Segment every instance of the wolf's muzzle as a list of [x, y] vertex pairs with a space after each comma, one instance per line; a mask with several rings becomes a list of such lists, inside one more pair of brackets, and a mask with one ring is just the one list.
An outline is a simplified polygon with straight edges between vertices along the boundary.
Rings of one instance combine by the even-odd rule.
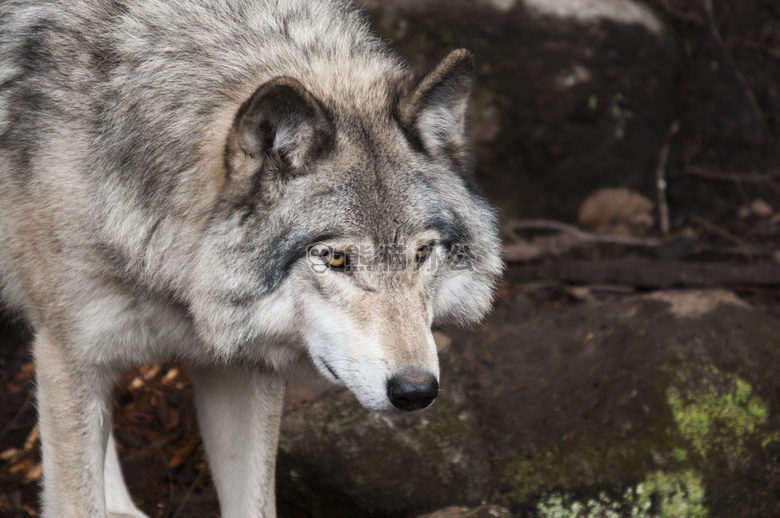
[[409, 411], [421, 409], [430, 405], [438, 394], [438, 382], [434, 375], [427, 373], [416, 373], [403, 374], [394, 376], [387, 382], [387, 391], [388, 397], [393, 405], [400, 410]]

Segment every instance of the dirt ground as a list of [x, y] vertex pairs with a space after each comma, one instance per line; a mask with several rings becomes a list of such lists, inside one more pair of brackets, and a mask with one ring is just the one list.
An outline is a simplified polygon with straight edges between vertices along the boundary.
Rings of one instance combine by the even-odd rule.
[[[722, 0], [715, 2], [718, 36], [714, 35], [705, 0], [647, 0], [672, 27], [684, 60], [675, 78], [679, 100], [674, 118], [679, 122], [679, 132], [670, 140], [667, 182], [672, 234], [682, 238], [679, 250], [670, 247], [668, 259], [691, 265], [702, 263], [736, 265], [749, 274], [757, 264], [780, 266], [775, 256], [780, 247], [780, 21], [780, 5], [774, 0]], [[163, 518], [218, 516], [216, 493], [206, 469], [185, 365], [149, 366], [128, 374], [116, 390], [114, 431], [118, 441], [128, 484], [140, 507], [152, 517]], [[0, 516], [11, 518], [36, 516], [41, 475], [34, 398], [34, 373], [29, 346], [30, 336], [6, 314], [0, 334]], [[533, 312], [582, 302], [587, 297], [615, 299], [653, 288], [653, 284], [637, 286], [613, 276], [605, 282], [544, 278], [529, 279], [526, 274], [531, 266], [578, 261], [621, 260], [641, 258], [664, 265], [656, 250], [633, 246], [591, 243], [571, 248], [564, 254], [510, 265], [500, 297], [528, 296]], [[728, 284], [741, 298], [768, 314], [780, 319], [780, 280], [752, 280], [748, 277]], [[663, 140], [664, 135], [647, 135], [651, 141]], [[713, 82], [713, 70], [721, 71]]]

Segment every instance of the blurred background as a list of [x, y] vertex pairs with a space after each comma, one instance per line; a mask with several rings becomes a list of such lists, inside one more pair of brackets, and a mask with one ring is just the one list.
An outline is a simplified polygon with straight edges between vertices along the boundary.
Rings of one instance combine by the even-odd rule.
[[[454, 48], [468, 47], [477, 57], [477, 81], [470, 113], [478, 183], [499, 209], [505, 246], [506, 279], [497, 293], [496, 309], [484, 325], [470, 330], [440, 329], [435, 334], [442, 356], [442, 393], [432, 409], [396, 420], [367, 413], [349, 394], [320, 383], [289, 387], [277, 470], [280, 517], [600, 517], [780, 517], [780, 87], [780, 4], [775, 0], [368, 0], [362, 2], [375, 29], [415, 67], [425, 70]], [[128, 375], [115, 397], [115, 432], [129, 485], [140, 507], [152, 517], [218, 517], [216, 498], [197, 429], [185, 365], [151, 365]], [[35, 517], [40, 476], [29, 339], [19, 324], [5, 318], [0, 348], [0, 517]]]

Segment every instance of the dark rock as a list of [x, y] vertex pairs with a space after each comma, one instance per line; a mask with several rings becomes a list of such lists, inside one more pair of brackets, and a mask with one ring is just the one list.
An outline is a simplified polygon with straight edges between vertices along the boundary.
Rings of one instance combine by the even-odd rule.
[[664, 292], [617, 302], [583, 305], [549, 312], [519, 321], [514, 303], [501, 302], [484, 329], [468, 338], [455, 341], [453, 346], [472, 366], [479, 388], [479, 407], [488, 438], [498, 454], [502, 500], [516, 512], [543, 517], [584, 516], [736, 517], [780, 516], [778, 459], [780, 448], [780, 323], [749, 308], [728, 291]]
[[442, 355], [441, 393], [432, 406], [424, 411], [395, 416], [377, 414], [364, 409], [346, 390], [331, 390], [312, 402], [300, 404], [283, 419], [278, 461], [277, 480], [280, 515], [288, 517], [407, 516], [411, 513], [453, 505], [475, 505], [488, 498], [495, 484], [489, 460], [489, 454], [476, 418], [467, 401], [467, 375], [457, 359]]
[[[280, 510], [284, 517], [386, 516], [403, 518], [446, 506], [474, 506], [498, 498], [519, 517], [681, 517], [742, 518], [780, 515], [780, 501], [774, 488], [780, 487], [780, 381], [780, 323], [754, 310], [728, 291], [660, 292], [613, 302], [590, 303], [534, 314], [523, 300], [501, 299], [486, 325], [472, 334], [456, 334], [443, 359], [442, 394], [431, 409], [397, 418], [373, 414], [361, 408], [349, 393], [333, 390], [313, 401], [302, 403], [284, 419], [278, 469]], [[426, 518], [489, 516], [495, 507], [470, 509], [448, 507]]]

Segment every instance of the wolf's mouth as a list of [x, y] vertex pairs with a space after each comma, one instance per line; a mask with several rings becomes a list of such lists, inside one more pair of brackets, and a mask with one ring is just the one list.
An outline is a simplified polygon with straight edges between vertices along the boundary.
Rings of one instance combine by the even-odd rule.
[[322, 363], [331, 375], [337, 380], [341, 381], [339, 377], [334, 370], [322, 357], [318, 357], [318, 358]]

